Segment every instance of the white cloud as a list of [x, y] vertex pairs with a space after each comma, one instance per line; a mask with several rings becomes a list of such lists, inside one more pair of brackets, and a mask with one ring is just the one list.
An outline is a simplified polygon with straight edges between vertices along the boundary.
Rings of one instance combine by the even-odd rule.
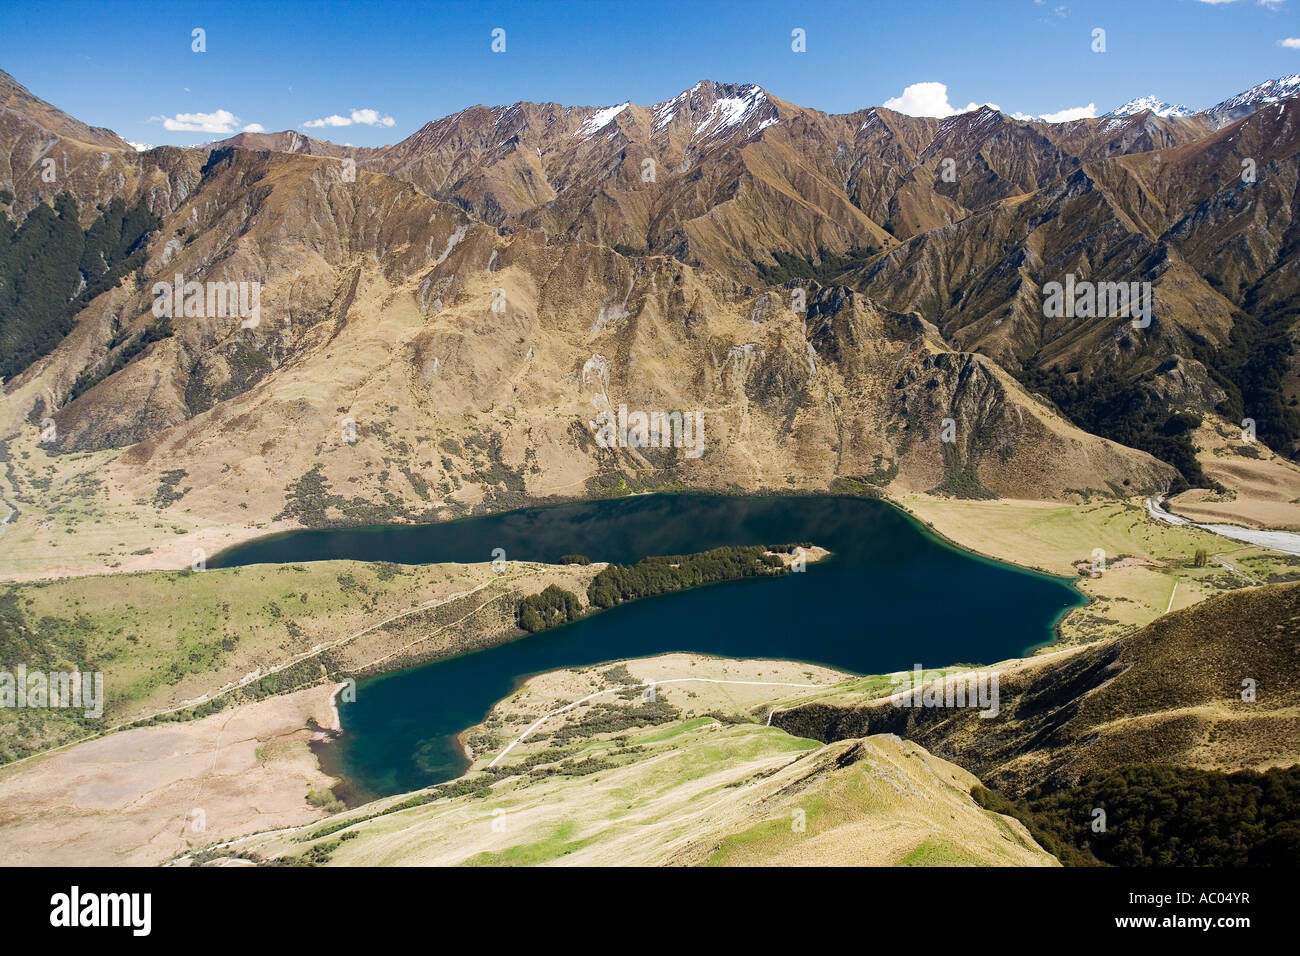
[[219, 109], [211, 113], [179, 113], [174, 116], [158, 116], [150, 117], [150, 121], [161, 121], [165, 129], [172, 131], [199, 132], [221, 134], [232, 134], [240, 128], [241, 122], [239, 117], [227, 110]]
[[[948, 101], [947, 85], [939, 82], [928, 81], [908, 85], [900, 96], [886, 100], [883, 107], [902, 113], [914, 116], [942, 118], [978, 109], [981, 105], [973, 102], [961, 109], [954, 108]], [[994, 109], [999, 109], [995, 104], [984, 104]]]
[[1086, 106], [1067, 108], [1053, 113], [1041, 114], [1038, 119], [1050, 123], [1061, 123], [1079, 119], [1096, 117], [1096, 103], [1090, 103]]
[[251, 133], [265, 133], [265, 127], [261, 124], [255, 123], [245, 125], [242, 129], [242, 132]]
[[1086, 118], [1096, 118], [1096, 103], [1091, 103], [1086, 106], [1073, 107], [1050, 113], [1034, 115], [1017, 112], [1009, 114], [1013, 119], [1023, 121], [1034, 121], [1052, 123], [1061, 123]]
[[1290, 49], [1300, 49], [1300, 38], [1288, 37], [1279, 41], [1280, 46]]
[[[926, 81], [907, 86], [900, 96], [886, 100], [883, 107], [914, 116], [943, 118], [979, 109], [981, 104], [971, 102], [963, 108], [958, 108], [949, 103], [946, 85], [940, 82]], [[1073, 107], [1050, 113], [1035, 116], [1018, 112], [1010, 114], [1013, 118], [1021, 120], [1039, 120], [1051, 123], [1059, 123], [1084, 118], [1093, 118], [1097, 115], [1095, 102], [1084, 106]], [[984, 105], [996, 110], [1001, 110], [997, 104], [985, 103]]]
[[395, 126], [395, 120], [390, 116], [382, 115], [375, 109], [353, 109], [348, 116], [335, 114], [303, 123], [304, 128], [343, 127], [355, 124], [388, 127]]
[[318, 128], [328, 126], [338, 127], [351, 125], [352, 121], [348, 118], [335, 114], [330, 116], [315, 120], [305, 122], [303, 126], [307, 128]]
[[377, 110], [370, 109], [365, 109], [361, 110], [354, 110], [351, 115], [354, 122], [375, 126], [392, 126], [396, 123], [392, 117], [386, 116], [381, 117]]

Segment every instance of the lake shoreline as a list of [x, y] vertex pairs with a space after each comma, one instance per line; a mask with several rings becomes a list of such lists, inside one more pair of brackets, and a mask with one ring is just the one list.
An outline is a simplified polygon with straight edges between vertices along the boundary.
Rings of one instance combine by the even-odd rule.
[[1049, 651], [1065, 641], [1062, 625], [1066, 618], [1075, 611], [1094, 604], [1096, 600], [1078, 587], [1083, 579], [1079, 576], [1069, 577], [1032, 564], [1015, 562], [958, 542], [944, 534], [931, 522], [925, 519], [911, 509], [900, 499], [888, 498], [888, 502], [910, 517], [922, 531], [931, 535], [953, 549], [1002, 565], [1009, 565], [1032, 573], [1055, 578], [1069, 585], [1082, 599], [1081, 603], [1071, 608], [1064, 608], [1052, 622], [1053, 638], [1026, 648], [1022, 658], [1029, 658]]
[[[455, 562], [499, 542], [506, 560], [553, 562], [559, 554], [580, 553], [627, 567], [648, 556], [685, 555], [765, 543], [803, 541], [833, 552], [834, 560], [818, 563], [817, 573], [744, 576], [662, 593], [633, 591], [637, 598], [536, 632], [529, 641], [509, 640], [365, 679], [357, 703], [342, 715], [346, 733], [328, 746], [328, 771], [373, 794], [388, 795], [456, 778], [467, 766], [465, 731], [532, 676], [554, 670], [671, 653], [802, 662], [860, 674], [888, 673], [922, 660], [933, 667], [1025, 657], [1059, 639], [1059, 619], [1086, 600], [1068, 579], [971, 551], [945, 538], [894, 501], [859, 495], [720, 496], [692, 494], [638, 496], [505, 513], [437, 535], [447, 525], [380, 527], [375, 534], [279, 538], [273, 550], [231, 555], [236, 564], [300, 561], [308, 556], [366, 561], [383, 552], [392, 563]], [[410, 748], [404, 752], [389, 729], [404, 726]], [[866, 618], [858, 610], [864, 601], [874, 609]], [[378, 698], [371, 681], [385, 682]]]

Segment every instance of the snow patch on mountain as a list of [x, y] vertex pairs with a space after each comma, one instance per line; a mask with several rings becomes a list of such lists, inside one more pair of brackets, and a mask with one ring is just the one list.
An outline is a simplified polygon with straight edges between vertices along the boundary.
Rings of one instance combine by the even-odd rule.
[[671, 100], [658, 104], [654, 108], [653, 130], [658, 131], [672, 122], [681, 104], [689, 99], [692, 91], [684, 91]]
[[588, 137], [598, 132], [611, 122], [630, 105], [629, 101], [620, 105], [603, 108], [590, 115], [573, 135], [577, 136]]

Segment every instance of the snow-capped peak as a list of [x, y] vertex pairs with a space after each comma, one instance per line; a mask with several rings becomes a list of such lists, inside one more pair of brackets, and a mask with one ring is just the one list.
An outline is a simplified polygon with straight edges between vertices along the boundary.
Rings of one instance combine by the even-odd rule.
[[737, 128], [743, 128], [752, 120], [763, 117], [758, 129], [774, 124], [777, 120], [775, 108], [762, 88], [754, 84], [731, 88], [719, 88], [717, 92], [724, 92], [728, 94], [716, 98], [704, 119], [696, 125], [691, 140], [715, 138]]
[[780, 121], [776, 106], [762, 87], [751, 84], [728, 84], [704, 80], [667, 101], [654, 105], [653, 131], [657, 133], [675, 122], [689, 121], [692, 142], [712, 140], [739, 130], [753, 134]]
[[1214, 114], [1245, 110], [1275, 103], [1292, 96], [1300, 95], [1300, 73], [1263, 82], [1218, 104], [1206, 112]]
[[1146, 95], [1132, 100], [1104, 114], [1105, 117], [1121, 117], [1135, 115], [1148, 110], [1159, 117], [1182, 116], [1194, 115], [1194, 110], [1182, 105], [1170, 104], [1159, 99], [1153, 95]]

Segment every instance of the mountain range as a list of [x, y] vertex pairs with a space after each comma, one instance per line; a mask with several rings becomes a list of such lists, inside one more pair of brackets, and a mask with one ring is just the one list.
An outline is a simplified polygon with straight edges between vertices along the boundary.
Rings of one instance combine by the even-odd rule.
[[[1288, 99], [1300, 77], [1270, 81], [1199, 114], [1139, 101], [1104, 117], [1052, 124], [1014, 119], [989, 107], [938, 120], [876, 107], [835, 115], [795, 105], [754, 86], [705, 81], [656, 106], [566, 107], [551, 103], [466, 108], [382, 149], [342, 147], [290, 131], [140, 152], [115, 134], [74, 120], [0, 73], [0, 284], [29, 305], [0, 312], [6, 434], [54, 421], [53, 453], [109, 453], [97, 475], [116, 500], [154, 501], [179, 482], [186, 512], [226, 524], [236, 503], [259, 525], [424, 517], [632, 487], [825, 488], [836, 483], [974, 497], [1157, 493], [1212, 486], [1192, 437], [1202, 421], [1255, 423], [1263, 457], [1300, 455], [1295, 194], [1300, 181], [1300, 125]], [[592, 415], [622, 402], [635, 409], [702, 409], [709, 439], [698, 461], [656, 448], [601, 449], [592, 440]], [[211, 315], [158, 317], [153, 285], [184, 280], [259, 283], [262, 319], [255, 325]], [[1065, 280], [1151, 284], [1151, 319], [1045, 316], [1045, 290]]]
[[1203, 115], [1216, 125], [1222, 125], [1248, 115], [1263, 106], [1274, 104], [1297, 94], [1300, 90], [1300, 74], [1294, 74], [1263, 82], [1204, 110], [1196, 111], [1182, 105], [1176, 105], [1165, 102], [1154, 95], [1147, 95], [1133, 99], [1105, 114], [1104, 117], [1119, 117], [1133, 115], [1148, 111], [1162, 117]]

